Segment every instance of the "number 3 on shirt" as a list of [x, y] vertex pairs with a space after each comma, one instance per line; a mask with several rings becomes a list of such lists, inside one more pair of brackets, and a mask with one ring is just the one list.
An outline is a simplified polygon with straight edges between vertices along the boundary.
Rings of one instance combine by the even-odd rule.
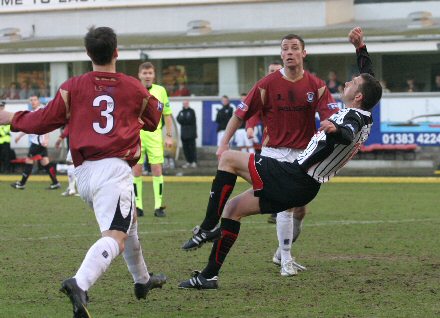
[[113, 127], [114, 123], [114, 118], [111, 113], [114, 111], [114, 101], [112, 97], [107, 95], [100, 95], [94, 99], [93, 104], [94, 107], [99, 107], [101, 103], [101, 102], [105, 102], [107, 107], [106, 108], [106, 109], [101, 111], [101, 116], [106, 118], [106, 123], [105, 127], [101, 127], [100, 123], [98, 122], [93, 122], [93, 128], [97, 133], [101, 134], [105, 134], [111, 131]]

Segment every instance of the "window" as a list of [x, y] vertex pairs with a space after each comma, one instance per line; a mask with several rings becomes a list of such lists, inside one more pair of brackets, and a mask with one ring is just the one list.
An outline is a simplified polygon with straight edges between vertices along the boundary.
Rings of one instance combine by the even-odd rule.
[[161, 84], [166, 88], [169, 95], [172, 96], [187, 96], [191, 95], [206, 96], [211, 96], [218, 95], [218, 59], [181, 59], [179, 60], [162, 60], [161, 78]]
[[30, 96], [36, 94], [42, 97], [48, 97], [50, 93], [50, 70], [49, 63], [35, 63], [29, 64], [12, 64], [0, 65], [0, 97], [3, 99], [26, 99]]

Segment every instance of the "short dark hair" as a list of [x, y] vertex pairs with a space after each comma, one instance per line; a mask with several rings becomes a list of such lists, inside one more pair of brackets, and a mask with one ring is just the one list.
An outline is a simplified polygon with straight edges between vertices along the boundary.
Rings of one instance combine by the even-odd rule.
[[144, 69], [151, 69], [155, 70], [155, 67], [153, 63], [149, 62], [145, 62], [139, 65], [139, 69], [138, 72], [142, 71]]
[[114, 57], [114, 53], [117, 47], [117, 37], [113, 29], [108, 27], [91, 27], [87, 33], [84, 39], [84, 44], [87, 52], [94, 64], [99, 65], [105, 65], [110, 63]]
[[280, 61], [276, 60], [271, 62], [270, 61], [269, 65], [282, 65], [282, 63]]
[[363, 83], [359, 85], [358, 91], [362, 93], [363, 97], [361, 104], [362, 109], [369, 110], [373, 108], [380, 100], [382, 96], [382, 87], [379, 81], [371, 75], [367, 73], [363, 73], [360, 75], [363, 80]]
[[285, 36], [284, 36], [281, 41], [282, 42], [284, 40], [290, 40], [295, 39], [299, 40], [302, 46], [303, 51], [305, 48], [305, 43], [303, 39], [298, 35], [294, 34], [289, 34]]

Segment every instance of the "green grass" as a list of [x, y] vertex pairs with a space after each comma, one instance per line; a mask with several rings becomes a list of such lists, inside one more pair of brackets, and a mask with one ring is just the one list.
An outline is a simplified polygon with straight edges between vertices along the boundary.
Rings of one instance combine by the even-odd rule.
[[[440, 317], [440, 227], [439, 202], [440, 184], [332, 183], [323, 186], [318, 196], [310, 206], [301, 237], [294, 247], [294, 254], [309, 270], [291, 278], [281, 277], [276, 266], [270, 262], [277, 244], [274, 225], [265, 223], [267, 216], [261, 215], [250, 217], [244, 220], [239, 238], [226, 260], [219, 279], [220, 288], [216, 291], [177, 290], [177, 285], [180, 281], [188, 279], [193, 269], [203, 269], [210, 251], [208, 245], [194, 252], [182, 252], [179, 247], [190, 235], [191, 228], [200, 222], [204, 215], [210, 183], [166, 183], [165, 193], [168, 217], [161, 219], [152, 217], [152, 190], [150, 182], [144, 185], [145, 217], [141, 218], [139, 228], [141, 241], [150, 272], [164, 272], [170, 279], [162, 290], [153, 290], [146, 301], [137, 301], [133, 294], [131, 278], [121, 257], [117, 258], [110, 268], [89, 292], [91, 299], [89, 309], [93, 317], [318, 317]], [[88, 249], [99, 237], [98, 227], [90, 209], [77, 197], [64, 198], [59, 195], [61, 191], [45, 191], [46, 182], [30, 182], [24, 191], [10, 189], [8, 182], [0, 182], [0, 317], [71, 317], [71, 306], [66, 297], [58, 291], [61, 281], [75, 273]], [[239, 183], [236, 191], [246, 189], [246, 184]]]

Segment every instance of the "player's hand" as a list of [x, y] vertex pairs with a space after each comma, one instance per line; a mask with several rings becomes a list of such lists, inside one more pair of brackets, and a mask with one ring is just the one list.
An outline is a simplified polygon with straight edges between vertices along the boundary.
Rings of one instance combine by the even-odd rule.
[[335, 125], [330, 121], [326, 120], [325, 120], [321, 122], [320, 125], [319, 131], [323, 131], [327, 134], [333, 133], [337, 131], [337, 129]]
[[171, 148], [173, 145], [173, 138], [168, 136], [166, 136], [165, 141], [165, 147], [167, 148]]
[[1, 110], [0, 113], [0, 125], [9, 125], [11, 123], [14, 113], [9, 112], [7, 111]]
[[247, 128], [246, 131], [248, 140], [249, 139], [253, 139], [254, 137], [254, 129], [252, 128]]
[[364, 37], [362, 29], [359, 27], [355, 27], [350, 31], [348, 36], [350, 43], [352, 43], [356, 49], [363, 46], [364, 44]]
[[219, 161], [220, 159], [220, 158], [223, 153], [224, 152], [228, 150], [229, 150], [229, 144], [221, 144], [218, 148], [216, 152], [216, 154]]

